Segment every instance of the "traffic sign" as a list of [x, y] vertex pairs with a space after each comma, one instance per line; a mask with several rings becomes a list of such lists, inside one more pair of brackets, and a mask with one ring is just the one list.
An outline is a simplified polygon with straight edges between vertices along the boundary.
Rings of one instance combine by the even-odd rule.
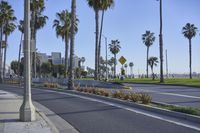
[[121, 56], [118, 61], [123, 65], [126, 61], [126, 58], [122, 56]]

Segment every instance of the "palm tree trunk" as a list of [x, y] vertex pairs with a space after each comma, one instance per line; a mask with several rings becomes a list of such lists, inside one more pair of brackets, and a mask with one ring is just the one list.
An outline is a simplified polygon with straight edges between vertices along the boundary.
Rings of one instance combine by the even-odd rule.
[[0, 36], [1, 34], [0, 39], [0, 83], [2, 83], [2, 47], [3, 33], [3, 25], [0, 30]]
[[18, 78], [20, 75], [20, 65], [21, 51], [21, 47], [22, 43], [23, 39], [22, 41], [23, 35], [23, 33], [21, 33], [21, 38], [19, 47], [18, 60]]
[[5, 46], [4, 53], [4, 57], [3, 70], [3, 79], [5, 79], [5, 75], [6, 65], [6, 61], [7, 47], [7, 40], [8, 36], [9, 35], [5, 34]]
[[98, 61], [99, 63], [98, 58], [98, 48], [99, 34], [99, 10], [97, 9], [95, 10], [95, 14], [96, 28], [96, 33], [95, 48], [95, 80], [97, 80], [99, 76], [97, 75], [99, 75], [98, 68]]
[[162, 29], [162, 0], [160, 0], [160, 33], [159, 37], [160, 49], [160, 82], [163, 83], [164, 82], [163, 71], [163, 44]]
[[65, 79], [68, 71], [68, 54], [69, 44], [69, 40], [67, 36], [65, 39], [65, 69], [64, 67], [65, 71], [64, 77]]
[[192, 50], [191, 39], [189, 39], [189, 63], [190, 75], [190, 79], [192, 79]]
[[116, 54], [114, 54], [115, 61], [114, 66], [114, 78], [116, 78]]
[[148, 79], [148, 65], [149, 53], [149, 46], [147, 46], [147, 53], [146, 66], [146, 76]]
[[71, 20], [71, 24], [72, 22], [71, 27], [71, 32], [70, 47], [70, 61], [69, 76], [68, 85], [68, 89], [74, 89], [74, 71], [73, 67], [74, 61], [74, 48], [75, 42], [74, 44], [75, 40], [75, 26], [74, 24], [76, 20], [76, 0], [72, 0], [71, 11], [72, 9], [71, 13], [72, 11]]
[[152, 75], [152, 79], [154, 80], [155, 79], [153, 70], [153, 66], [151, 67]]
[[[102, 12], [101, 23], [100, 32], [99, 41], [98, 54], [98, 73], [100, 73], [100, 66], [99, 68], [100, 62], [101, 48], [101, 40], [103, 28], [104, 14], [104, 9]], [[100, 77], [97, 78], [100, 79]]]

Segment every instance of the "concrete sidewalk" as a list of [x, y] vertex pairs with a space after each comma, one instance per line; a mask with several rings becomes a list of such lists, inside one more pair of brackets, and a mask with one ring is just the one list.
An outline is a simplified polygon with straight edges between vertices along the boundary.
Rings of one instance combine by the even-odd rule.
[[41, 115], [37, 112], [36, 115], [37, 120], [33, 122], [21, 122], [19, 119], [19, 109], [22, 103], [22, 99], [16, 95], [0, 90], [0, 133], [55, 133], [50, 126]]

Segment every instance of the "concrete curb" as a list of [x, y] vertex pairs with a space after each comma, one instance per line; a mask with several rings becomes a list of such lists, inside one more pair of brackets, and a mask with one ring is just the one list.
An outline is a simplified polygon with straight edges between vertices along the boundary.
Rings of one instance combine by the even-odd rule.
[[69, 91], [66, 90], [62, 92], [67, 92], [67, 93], [79, 95], [88, 97], [102, 100], [110, 102], [113, 102], [119, 104], [125, 105], [131, 107], [140, 109], [148, 111], [155, 113], [158, 113], [163, 115], [172, 117], [180, 119], [185, 120], [199, 124], [200, 124], [200, 117], [198, 116], [191, 115], [179, 112], [172, 111], [168, 110], [155, 107], [154, 107], [147, 105], [139, 104], [131, 102], [118, 99], [107, 97], [100, 96], [91, 94], [76, 92], [77, 91]]
[[41, 116], [50, 127], [52, 132], [55, 133], [59, 133], [58, 129], [57, 129], [53, 123], [49, 120], [45, 114], [38, 109], [36, 107], [36, 112]]

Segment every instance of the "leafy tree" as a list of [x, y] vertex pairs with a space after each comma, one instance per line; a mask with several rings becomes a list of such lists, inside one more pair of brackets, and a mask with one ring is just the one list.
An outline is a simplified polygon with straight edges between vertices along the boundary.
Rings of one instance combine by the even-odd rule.
[[13, 73], [18, 74], [18, 61], [12, 61], [10, 67], [11, 65], [11, 69], [15, 72]]
[[147, 49], [146, 65], [146, 75], [148, 79], [148, 64], [149, 52], [149, 48], [152, 44], [153, 46], [153, 44], [155, 40], [154, 33], [149, 32], [151, 31], [146, 31], [146, 33], [142, 35], [142, 39], [144, 44], [146, 45]]
[[117, 61], [116, 57], [117, 53], [119, 53], [121, 46], [120, 47], [120, 42], [117, 40], [111, 40], [111, 44], [109, 44], [109, 47], [110, 51], [114, 56], [115, 61], [114, 66], [114, 78], [116, 78], [116, 59]]
[[182, 33], [186, 39], [187, 38], [189, 41], [189, 63], [190, 75], [190, 79], [192, 79], [192, 38], [196, 36], [197, 30], [197, 26], [196, 28], [194, 24], [187, 23], [182, 29]]
[[51, 73], [52, 69], [51, 63], [47, 62], [46, 63], [42, 63], [41, 66], [41, 73], [45, 75], [45, 76]]
[[157, 57], [150, 57], [148, 60], [148, 64], [151, 68], [153, 80], [155, 79], [155, 75], [153, 69], [155, 65], [156, 67], [158, 62], [159, 62]]

